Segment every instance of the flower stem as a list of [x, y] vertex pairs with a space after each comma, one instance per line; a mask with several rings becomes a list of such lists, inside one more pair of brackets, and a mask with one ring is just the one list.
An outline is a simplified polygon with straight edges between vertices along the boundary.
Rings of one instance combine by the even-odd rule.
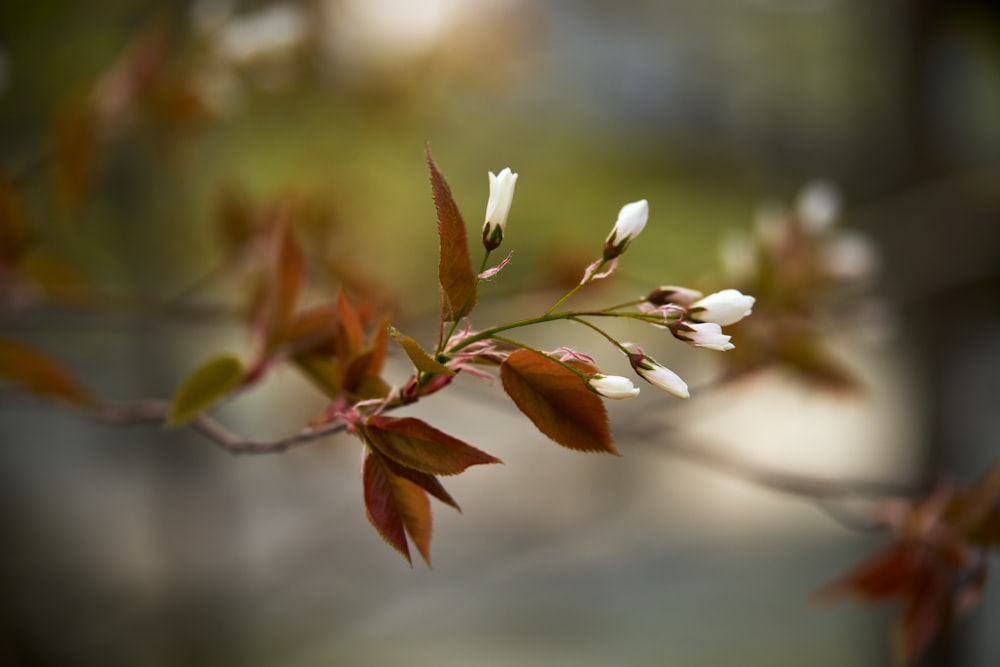
[[[475, 294], [479, 284], [481, 281], [479, 276], [485, 271], [492, 250], [487, 248], [484, 253], [480, 268], [476, 274], [474, 284], [467, 297], [462, 307], [460, 312], [464, 312], [469, 303]], [[454, 334], [457, 329], [460, 318], [456, 318], [452, 323], [447, 335], [439, 338], [438, 344], [435, 355], [440, 354], [444, 351], [444, 347]]]
[[582, 381], [587, 382], [589, 378], [588, 374], [582, 372], [566, 362], [556, 359], [539, 349], [512, 339], [500, 336], [493, 336], [492, 339], [524, 350], [530, 351], [547, 358], [565, 368], [579, 377]]
[[545, 312], [545, 316], [546, 315], [552, 314], [554, 311], [571, 297], [584, 286], [585, 283], [582, 283], [575, 286], [567, 293], [563, 296]]
[[568, 318], [570, 320], [583, 325], [595, 331], [604, 337], [613, 345], [625, 354], [628, 355], [629, 353], [628, 349], [616, 339], [599, 327], [589, 322], [574, 315]]

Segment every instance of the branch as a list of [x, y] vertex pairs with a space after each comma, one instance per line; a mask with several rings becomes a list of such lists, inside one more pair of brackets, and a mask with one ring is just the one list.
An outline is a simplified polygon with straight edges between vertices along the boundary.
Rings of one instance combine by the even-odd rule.
[[788, 494], [824, 502], [860, 497], [864, 498], [897, 496], [909, 496], [919, 491], [916, 485], [882, 480], [828, 479], [788, 472], [767, 469], [748, 462], [735, 459], [724, 453], [704, 447], [704, 443], [686, 444], [677, 440], [666, 445], [669, 452], [761, 487]]
[[[829, 479], [795, 473], [769, 469], [739, 459], [713, 448], [704, 442], [690, 442], [691, 434], [683, 434], [689, 441], [674, 440], [668, 443], [652, 443], [660, 452], [681, 457], [715, 471], [754, 485], [760, 488], [797, 497], [814, 503], [819, 509], [838, 522], [849, 528], [862, 531], [884, 530], [885, 524], [845, 503], [852, 500], [871, 500], [893, 497], [912, 497], [921, 491], [920, 486], [914, 483], [879, 480], [849, 479]], [[644, 440], [651, 443], [656, 441]]]
[[[216, 420], [202, 413], [186, 425], [198, 432], [232, 454], [261, 454], [278, 453], [346, 430], [347, 426], [344, 422], [338, 421], [314, 427], [308, 426], [297, 432], [287, 436], [266, 440], [245, 438], [233, 432]], [[91, 418], [109, 424], [125, 426], [164, 423], [171, 412], [171, 403], [154, 399], [128, 403], [104, 405], [86, 413]]]

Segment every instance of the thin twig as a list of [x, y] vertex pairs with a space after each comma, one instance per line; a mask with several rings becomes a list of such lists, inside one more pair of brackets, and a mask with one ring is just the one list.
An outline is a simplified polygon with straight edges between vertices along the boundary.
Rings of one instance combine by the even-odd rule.
[[[346, 423], [339, 421], [314, 427], [308, 426], [295, 433], [282, 437], [271, 439], [253, 439], [240, 436], [206, 414], [201, 414], [190, 421], [187, 426], [201, 434], [227, 451], [234, 454], [263, 454], [278, 453], [346, 430]], [[89, 417], [105, 423], [123, 426], [164, 423], [170, 414], [171, 406], [169, 402], [157, 400], [146, 400], [117, 404], [107, 404], [86, 413]]]
[[662, 445], [664, 452], [673, 454], [731, 476], [770, 490], [806, 498], [820, 502], [827, 502], [851, 498], [870, 498], [911, 496], [919, 490], [914, 484], [880, 480], [830, 479], [764, 468], [713, 449], [702, 443], [688, 444], [678, 439]]

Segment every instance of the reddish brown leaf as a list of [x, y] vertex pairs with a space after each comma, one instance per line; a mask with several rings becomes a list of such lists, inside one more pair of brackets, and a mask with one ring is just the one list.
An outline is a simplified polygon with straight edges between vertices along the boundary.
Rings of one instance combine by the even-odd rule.
[[924, 577], [923, 572], [926, 566], [919, 561], [916, 553], [912, 547], [904, 543], [895, 543], [863, 562], [838, 580], [824, 587], [819, 594], [820, 598], [831, 601], [845, 594], [852, 593], [870, 600], [897, 599], [911, 596]]
[[247, 243], [259, 233], [258, 226], [258, 214], [249, 198], [241, 190], [230, 187], [222, 191], [216, 204], [215, 221], [216, 230], [225, 249], [227, 256], [232, 257], [243, 251]]
[[896, 627], [894, 641], [896, 652], [902, 665], [909, 665], [927, 650], [940, 631], [945, 615], [949, 612], [948, 608], [949, 602], [947, 577], [935, 576], [924, 582], [923, 587], [914, 593]]
[[285, 333], [292, 323], [304, 282], [304, 265], [302, 255], [285, 214], [281, 214], [275, 225], [272, 250], [273, 254], [266, 290], [262, 327], [267, 349], [272, 350]]
[[367, 450], [363, 466], [363, 480], [365, 504], [369, 520], [387, 543], [400, 552], [412, 564], [406, 538], [408, 534], [426, 562], [430, 564], [429, 548], [432, 530], [432, 522], [429, 501], [423, 488], [409, 480], [392, 472], [379, 452], [375, 450]]
[[427, 161], [429, 166], [433, 197], [437, 213], [440, 244], [439, 270], [438, 274], [441, 293], [441, 313], [442, 321], [454, 321], [466, 316], [472, 311], [476, 301], [476, 280], [469, 253], [465, 223], [454, 200], [449, 186], [434, 161], [428, 148], [426, 152]]
[[0, 171], [0, 263], [10, 266], [15, 264], [28, 247], [28, 241], [22, 213], [23, 209], [20, 196], [8, 176]]
[[339, 324], [339, 313], [336, 306], [330, 303], [311, 308], [298, 314], [289, 325], [277, 343], [289, 346], [292, 356], [321, 353], [331, 355], [335, 353], [335, 342], [337, 337]]
[[[541, 432], [559, 444], [571, 449], [582, 451], [598, 451], [618, 454], [611, 437], [607, 414], [603, 401], [586, 387], [580, 377], [546, 356], [527, 350], [520, 350], [511, 354], [501, 366], [501, 378], [504, 389], [518, 407], [535, 425]], [[587, 373], [596, 373], [597, 368], [576, 362], [574, 366]]]
[[342, 290], [338, 295], [337, 305], [339, 316], [340, 331], [337, 342], [337, 355], [346, 364], [365, 349], [365, 340], [363, 323], [357, 309], [351, 303]]
[[973, 530], [978, 527], [1000, 508], [997, 503], [1000, 498], [1000, 462], [996, 462], [988, 471], [965, 496], [961, 505], [961, 513], [953, 519], [957, 529], [963, 531]]
[[11, 339], [0, 337], [0, 377], [19, 385], [22, 389], [45, 396], [65, 401], [78, 406], [86, 407], [93, 403], [93, 399], [77, 380], [65, 368], [45, 354], [32, 347]]
[[373, 374], [368, 371], [377, 364], [378, 353], [373, 348], [357, 356], [348, 364], [342, 376], [342, 388], [353, 397], [362, 400], [384, 397], [390, 389], [389, 385], [377, 374]]
[[76, 212], [88, 195], [97, 170], [98, 155], [100, 143], [98, 133], [97, 120], [90, 106], [84, 103], [75, 103], [65, 109], [57, 119], [54, 131], [53, 165], [59, 202], [70, 212]]
[[459, 505], [445, 489], [440, 482], [435, 476], [405, 467], [383, 456], [382, 461], [391, 472], [416, 484], [440, 501], [448, 505], [461, 512]]
[[408, 468], [434, 475], [447, 475], [458, 474], [470, 466], [479, 464], [500, 463], [500, 460], [445, 433], [416, 418], [378, 415], [368, 419], [365, 426], [366, 433], [372, 445], [388, 458]]
[[386, 315], [376, 328], [376, 331], [372, 345], [372, 353], [367, 370], [367, 375], [372, 376], [377, 376], [381, 374], [388, 352], [388, 341], [389, 319]]

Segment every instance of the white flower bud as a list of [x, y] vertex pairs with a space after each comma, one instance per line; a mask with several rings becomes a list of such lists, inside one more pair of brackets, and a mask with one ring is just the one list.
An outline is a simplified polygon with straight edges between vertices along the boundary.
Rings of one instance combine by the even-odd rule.
[[689, 309], [690, 316], [697, 321], [713, 323], [724, 326], [733, 324], [751, 314], [755, 298], [744, 294], [735, 289], [726, 289], [707, 296], [693, 303]]
[[701, 292], [693, 289], [679, 286], [669, 285], [663, 285], [654, 289], [645, 297], [645, 301], [656, 306], [661, 306], [669, 304], [675, 304], [683, 306], [688, 306], [705, 296]]
[[621, 208], [614, 226], [605, 242], [603, 255], [605, 260], [610, 260], [620, 256], [631, 242], [644, 228], [647, 222], [649, 212], [647, 200], [643, 199], [635, 202], [628, 203]]
[[591, 389], [598, 394], [606, 398], [617, 400], [631, 398], [639, 394], [639, 388], [634, 386], [631, 381], [627, 378], [619, 376], [610, 376], [599, 374], [594, 374], [588, 380], [588, 384]]
[[673, 330], [674, 336], [694, 346], [719, 351], [727, 351], [735, 347], [730, 341], [731, 337], [722, 333], [720, 325], [714, 322], [697, 323], [685, 322]]
[[489, 171], [489, 180], [490, 192], [487, 205], [483, 233], [483, 244], [489, 250], [493, 250], [501, 244], [505, 230], [507, 219], [511, 206], [518, 174], [512, 173], [509, 168], [505, 168], [497, 175]]
[[690, 396], [687, 384], [673, 371], [663, 366], [634, 346], [626, 344], [630, 362], [635, 371], [646, 381], [663, 390], [679, 398], [686, 399]]

